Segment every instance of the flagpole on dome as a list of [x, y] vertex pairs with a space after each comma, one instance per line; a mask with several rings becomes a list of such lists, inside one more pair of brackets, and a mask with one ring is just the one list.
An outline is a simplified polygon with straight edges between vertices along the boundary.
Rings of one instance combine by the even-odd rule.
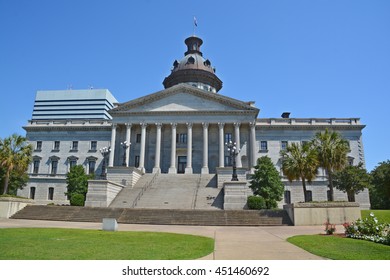
[[195, 36], [195, 28], [198, 26], [196, 17], [194, 15], [193, 20], [193, 36]]

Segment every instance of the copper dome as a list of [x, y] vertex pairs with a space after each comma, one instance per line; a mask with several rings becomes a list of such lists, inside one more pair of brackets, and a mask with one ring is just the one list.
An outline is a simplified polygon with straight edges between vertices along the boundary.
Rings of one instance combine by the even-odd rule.
[[187, 50], [184, 57], [182, 59], [174, 61], [172, 71], [170, 75], [164, 79], [163, 84], [165, 88], [167, 88], [180, 83], [200, 83], [208, 85], [214, 88], [218, 92], [222, 87], [222, 82], [215, 74], [215, 68], [213, 68], [210, 61], [202, 56], [202, 52], [200, 51], [200, 47], [203, 43], [202, 39], [195, 36], [191, 36], [186, 39], [185, 43], [187, 46]]

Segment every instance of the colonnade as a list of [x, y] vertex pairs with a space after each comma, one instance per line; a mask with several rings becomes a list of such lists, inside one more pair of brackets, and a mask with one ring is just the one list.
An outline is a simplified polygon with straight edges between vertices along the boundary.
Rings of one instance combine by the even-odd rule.
[[[209, 156], [209, 127], [210, 123], [206, 122], [202, 123], [203, 131], [203, 149], [201, 174], [209, 174], [208, 158]], [[170, 123], [171, 131], [171, 149], [170, 166], [167, 173], [177, 173], [176, 156], [177, 158], [176, 139], [177, 123]], [[155, 164], [154, 162], [153, 173], [157, 173], [161, 172], [161, 145], [162, 123], [155, 123], [156, 129]], [[193, 174], [192, 161], [192, 151], [193, 135], [192, 131], [194, 123], [186, 123], [187, 129], [187, 161], [184, 173]], [[218, 124], [218, 141], [219, 167], [225, 167], [225, 123], [219, 122]], [[139, 170], [145, 174], [145, 162], [146, 140], [146, 127], [151, 124], [144, 123], [140, 123], [141, 129], [139, 164]], [[256, 165], [256, 159], [257, 155], [256, 146], [255, 122], [250, 122], [250, 167]], [[237, 122], [232, 124], [234, 125], [234, 137], [237, 147], [241, 147], [240, 138], [240, 131], [241, 123]], [[111, 144], [111, 150], [109, 157], [109, 166], [114, 167], [115, 145]], [[126, 123], [126, 142], [130, 143], [132, 123]], [[113, 124], [111, 132], [111, 143], [116, 143], [117, 124]], [[236, 165], [238, 168], [242, 167], [241, 157], [239, 155], [236, 160]], [[130, 154], [130, 149], [126, 149], [126, 165], [128, 165]]]

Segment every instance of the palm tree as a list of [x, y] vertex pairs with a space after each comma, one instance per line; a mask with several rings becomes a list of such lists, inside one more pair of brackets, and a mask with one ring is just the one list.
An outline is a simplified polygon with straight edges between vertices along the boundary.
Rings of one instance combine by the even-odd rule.
[[315, 136], [315, 138], [311, 141], [316, 150], [318, 155], [319, 164], [326, 172], [328, 179], [330, 194], [330, 201], [334, 201], [333, 173], [342, 170], [346, 165], [348, 161], [347, 156], [348, 152], [350, 151], [348, 142], [342, 138], [340, 134], [334, 131], [330, 132], [327, 128], [324, 132], [318, 132]]
[[26, 171], [31, 161], [32, 150], [32, 146], [27, 144], [26, 138], [16, 134], [13, 135], [4, 139], [0, 139], [0, 166], [4, 168], [5, 172], [4, 179], [4, 185], [3, 194], [7, 194], [8, 192], [9, 181], [12, 171], [22, 172]]
[[287, 177], [290, 182], [294, 180], [301, 180], [303, 189], [305, 203], [309, 200], [307, 198], [306, 187], [306, 181], [310, 183], [315, 179], [317, 173], [318, 167], [318, 160], [317, 156], [316, 151], [312, 148], [310, 143], [306, 143], [302, 145], [296, 143], [292, 143], [283, 151], [281, 151], [282, 161], [282, 171]]

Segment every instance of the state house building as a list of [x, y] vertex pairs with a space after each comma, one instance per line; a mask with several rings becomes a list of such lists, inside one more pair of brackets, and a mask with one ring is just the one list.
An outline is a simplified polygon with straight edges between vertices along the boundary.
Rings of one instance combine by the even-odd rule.
[[[223, 188], [223, 182], [231, 179], [231, 158], [225, 144], [230, 141], [236, 142], [239, 152], [236, 158], [238, 177], [240, 181], [248, 181], [258, 158], [262, 156], [269, 156], [279, 171], [281, 166], [280, 151], [286, 148], [289, 143], [310, 141], [317, 132], [327, 129], [338, 131], [350, 143], [349, 164], [365, 163], [362, 139], [362, 125], [359, 118], [290, 118], [287, 112], [279, 118], [259, 118], [259, 110], [254, 103], [231, 98], [220, 93], [222, 82], [217, 76], [210, 60], [203, 57], [201, 50], [202, 40], [194, 35], [184, 40], [187, 48], [183, 58], [174, 61], [171, 73], [163, 81], [163, 90], [120, 104], [109, 91], [104, 89], [49, 91], [37, 91], [32, 118], [25, 127], [27, 139], [34, 146], [33, 161], [29, 171], [30, 179], [27, 186], [17, 194], [35, 199], [39, 204], [69, 204], [66, 195], [66, 175], [72, 165], [83, 164], [87, 173], [95, 173], [96, 180], [90, 181], [86, 204], [90, 206], [135, 207], [142, 205], [133, 202], [134, 196], [130, 190], [136, 193], [153, 192], [153, 185], [162, 189], [161, 194], [172, 192], [171, 187], [178, 184], [176, 191], [169, 195], [183, 201], [188, 196], [193, 196], [192, 201], [197, 201], [206, 208], [214, 203]], [[320, 170], [315, 181], [307, 187], [309, 198], [314, 201], [326, 201], [328, 185], [324, 171]], [[285, 196], [278, 206], [304, 200], [301, 182], [289, 182], [280, 172], [285, 188]], [[368, 190], [355, 196], [362, 208], [369, 208]], [[173, 202], [167, 203], [167, 198], [161, 198], [161, 205], [165, 204], [165, 208], [191, 208]], [[181, 194], [182, 189], [186, 188], [183, 178], [194, 182], [194, 188], [187, 194]], [[335, 200], [347, 200], [346, 194], [335, 190]], [[155, 204], [148, 207], [159, 207], [159, 198], [154, 197]], [[125, 197], [126, 190], [133, 198]], [[170, 182], [164, 184], [164, 178]]]

